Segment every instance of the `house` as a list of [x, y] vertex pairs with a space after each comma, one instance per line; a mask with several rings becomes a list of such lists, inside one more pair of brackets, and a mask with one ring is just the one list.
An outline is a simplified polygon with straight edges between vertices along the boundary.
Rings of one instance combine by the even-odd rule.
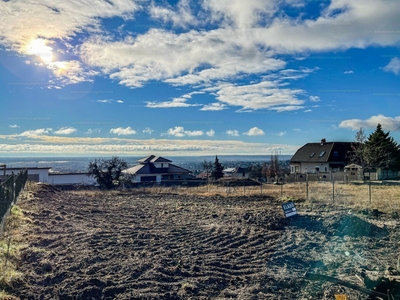
[[13, 167], [11, 168], [5, 168], [5, 175], [18, 174], [21, 170], [27, 169], [28, 173], [28, 179], [29, 181], [45, 183], [56, 185], [59, 184], [80, 184], [91, 185], [96, 183], [96, 179], [87, 173], [66, 173], [52, 172], [50, 167], [28, 167], [24, 168], [18, 167]]
[[234, 168], [227, 168], [223, 170], [224, 176], [228, 177], [241, 178], [248, 178], [249, 176], [249, 174], [245, 168], [241, 167], [236, 167]]
[[48, 183], [49, 178], [49, 174], [51, 167], [28, 167], [24, 168], [18, 167], [6, 167], [5, 174], [6, 175], [11, 175], [12, 173], [17, 174], [21, 171], [25, 169], [29, 170], [28, 171], [28, 180], [37, 182]]
[[159, 182], [169, 180], [184, 180], [192, 177], [191, 175], [191, 171], [178, 166], [174, 165], [171, 160], [158, 156], [151, 155], [140, 159], [137, 161], [139, 164], [133, 167], [127, 169], [123, 171], [124, 174], [128, 174], [133, 176], [133, 182]]
[[352, 142], [327, 142], [326, 139], [322, 139], [320, 143], [308, 143], [301, 147], [293, 156], [290, 161], [290, 174], [299, 173], [335, 172], [344, 171], [344, 167], [348, 164], [347, 152], [351, 151]]

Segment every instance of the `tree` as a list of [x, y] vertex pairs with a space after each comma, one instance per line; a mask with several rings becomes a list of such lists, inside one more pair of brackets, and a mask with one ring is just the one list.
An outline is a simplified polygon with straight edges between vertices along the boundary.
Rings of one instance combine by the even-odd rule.
[[212, 169], [213, 165], [211, 161], [208, 161], [204, 160], [204, 162], [202, 164], [203, 169], [205, 170], [207, 175], [207, 180], [209, 177], [209, 175]]
[[364, 157], [366, 164], [370, 167], [377, 167], [389, 169], [398, 169], [400, 161], [400, 150], [399, 146], [393, 139], [390, 135], [390, 131], [385, 133], [382, 129], [381, 124], [378, 124], [376, 130], [370, 134], [366, 142], [365, 141]]
[[359, 165], [363, 167], [365, 166], [365, 148], [366, 136], [364, 131], [362, 127], [357, 131], [354, 140], [351, 146], [351, 150], [348, 154], [349, 161], [352, 163]]
[[266, 171], [266, 175], [269, 177], [274, 177], [280, 174], [280, 171], [279, 158], [277, 153], [273, 153], [275, 154], [271, 154], [270, 163], [268, 168]]
[[213, 166], [213, 168], [211, 173], [211, 177], [216, 180], [223, 177], [224, 176], [223, 171], [224, 167], [223, 166], [219, 161], [218, 157], [216, 156]]
[[263, 171], [263, 166], [260, 164], [255, 164], [250, 167], [249, 173], [249, 177], [257, 180], [261, 180], [263, 178], [262, 169]]
[[117, 157], [113, 157], [109, 160], [101, 159], [96, 159], [89, 163], [88, 169], [88, 173], [95, 177], [101, 189], [107, 189], [109, 190], [119, 186], [121, 182], [122, 176], [122, 170], [127, 168], [128, 166], [127, 162]]

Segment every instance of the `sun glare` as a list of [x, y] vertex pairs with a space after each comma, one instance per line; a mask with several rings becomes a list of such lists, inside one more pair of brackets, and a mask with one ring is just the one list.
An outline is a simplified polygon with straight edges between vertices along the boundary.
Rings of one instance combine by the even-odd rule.
[[48, 63], [52, 61], [53, 57], [52, 48], [46, 45], [46, 40], [42, 39], [33, 39], [27, 46], [27, 53], [30, 55], [35, 55], [40, 57], [43, 62]]

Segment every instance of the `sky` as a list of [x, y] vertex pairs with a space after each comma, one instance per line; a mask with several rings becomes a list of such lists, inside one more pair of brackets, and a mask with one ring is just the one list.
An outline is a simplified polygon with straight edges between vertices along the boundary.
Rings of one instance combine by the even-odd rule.
[[317, 142], [324, 138], [328, 141], [353, 141], [357, 130], [362, 127], [368, 135], [379, 123], [399, 143], [400, 109], [400, 6], [398, 0], [171, 0], [77, 0], [73, 1], [49, 0], [32, 1], [0, 0], [0, 156], [58, 155], [63, 156], [94, 155], [259, 155], [275, 153], [290, 155], [307, 142]]

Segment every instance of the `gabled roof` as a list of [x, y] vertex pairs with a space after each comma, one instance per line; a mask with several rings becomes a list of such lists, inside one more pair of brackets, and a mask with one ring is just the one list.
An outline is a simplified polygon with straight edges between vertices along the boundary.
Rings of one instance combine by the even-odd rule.
[[137, 162], [142, 163], [153, 163], [158, 162], [156, 163], [167, 162], [172, 162], [172, 161], [167, 159], [160, 156], [151, 155], [137, 160]]
[[343, 168], [347, 169], [351, 168], [351, 169], [355, 168], [356, 169], [363, 169], [363, 167], [359, 165], [353, 163], [348, 165], [347, 165]]
[[191, 171], [181, 167], [175, 165], [170, 163], [167, 168], [156, 168], [153, 163], [148, 163], [144, 164], [140, 164], [125, 170], [122, 172], [134, 175], [149, 174], [187, 174], [192, 173]]
[[296, 151], [290, 162], [292, 163], [309, 162], [314, 162], [318, 163], [325, 162], [335, 162], [342, 163], [347, 161], [347, 154], [351, 149], [352, 142], [326, 142], [322, 143], [308, 143]]

